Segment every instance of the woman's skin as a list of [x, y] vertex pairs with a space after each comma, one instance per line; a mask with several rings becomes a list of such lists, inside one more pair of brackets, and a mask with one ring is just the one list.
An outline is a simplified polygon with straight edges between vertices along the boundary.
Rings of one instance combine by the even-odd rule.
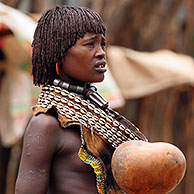
[[[78, 126], [71, 126], [65, 129], [61, 128], [54, 112], [51, 111], [47, 113], [42, 113], [33, 117], [29, 124], [24, 137], [23, 149], [18, 178], [16, 184], [16, 190], [15, 194], [79, 194], [97, 194], [96, 182], [96, 178], [92, 168], [88, 165], [83, 163], [78, 156], [78, 152], [81, 144], [80, 134], [80, 130]], [[105, 38], [102, 34], [86, 33], [84, 37], [77, 40], [76, 44], [67, 51], [62, 67], [60, 67], [60, 76], [62, 80], [75, 85], [83, 85], [87, 82], [99, 82], [103, 81], [106, 70]]]

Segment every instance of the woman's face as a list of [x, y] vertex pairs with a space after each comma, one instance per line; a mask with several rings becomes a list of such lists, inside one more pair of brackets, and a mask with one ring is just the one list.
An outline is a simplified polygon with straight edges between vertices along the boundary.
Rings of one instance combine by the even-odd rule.
[[105, 40], [105, 37], [101, 34], [90, 33], [86, 33], [84, 37], [77, 40], [76, 44], [73, 46], [68, 50], [64, 60], [63, 65], [60, 72], [60, 76], [63, 81], [66, 81], [72, 84], [81, 85], [85, 82], [99, 82], [103, 81], [104, 77], [104, 73], [107, 71], [106, 66]]

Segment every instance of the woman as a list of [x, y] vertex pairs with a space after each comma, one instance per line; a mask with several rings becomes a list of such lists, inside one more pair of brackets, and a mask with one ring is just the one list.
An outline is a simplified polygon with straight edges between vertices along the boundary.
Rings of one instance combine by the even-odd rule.
[[40, 18], [34, 35], [32, 60], [34, 84], [43, 87], [37, 104], [34, 108], [34, 116], [30, 122], [25, 134], [21, 162], [18, 176], [16, 184], [16, 194], [43, 194], [47, 193], [58, 194], [86, 194], [109, 193], [124, 193], [115, 182], [110, 166], [112, 155], [116, 147], [123, 142], [134, 139], [147, 141], [146, 139], [134, 125], [116, 112], [108, 108], [108, 103], [103, 97], [99, 95], [95, 87], [90, 83], [103, 81], [106, 70], [105, 35], [105, 26], [99, 15], [88, 8], [67, 6], [56, 6], [55, 8], [48, 11]]

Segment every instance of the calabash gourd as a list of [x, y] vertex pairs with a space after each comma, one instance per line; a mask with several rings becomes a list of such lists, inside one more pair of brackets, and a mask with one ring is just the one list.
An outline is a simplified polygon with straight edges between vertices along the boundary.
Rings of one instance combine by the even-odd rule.
[[186, 161], [185, 157], [179, 148], [171, 144], [162, 142], [148, 142], [132, 140], [133, 141], [126, 142], [122, 144], [117, 148], [113, 154], [111, 166], [112, 168], [113, 175], [118, 185], [128, 194], [164, 194], [168, 193], [174, 189], [178, 185], [182, 179], [185, 173], [186, 167]]

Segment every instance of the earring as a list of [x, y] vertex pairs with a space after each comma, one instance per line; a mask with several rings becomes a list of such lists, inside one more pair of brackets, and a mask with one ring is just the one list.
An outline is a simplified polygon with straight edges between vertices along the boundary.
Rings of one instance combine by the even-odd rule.
[[57, 62], [56, 64], [56, 72], [58, 76], [59, 74], [59, 66]]

